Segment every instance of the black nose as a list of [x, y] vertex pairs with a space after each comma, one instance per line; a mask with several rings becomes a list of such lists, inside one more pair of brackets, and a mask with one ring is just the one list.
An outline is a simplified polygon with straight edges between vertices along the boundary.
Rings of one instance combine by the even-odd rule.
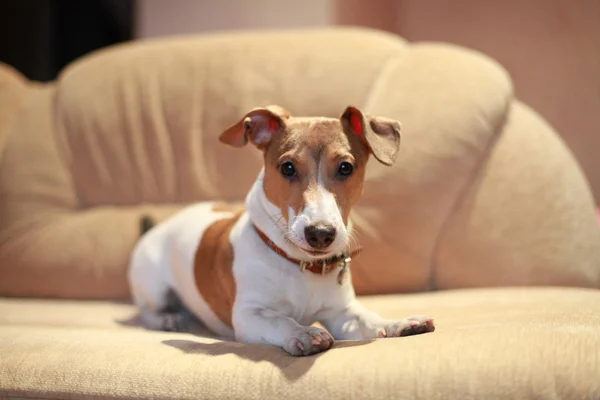
[[327, 247], [332, 244], [335, 238], [336, 234], [336, 229], [332, 225], [326, 224], [321, 224], [320, 223], [316, 224], [308, 225], [305, 229], [305, 236], [306, 240], [310, 246], [316, 249], [322, 249]]

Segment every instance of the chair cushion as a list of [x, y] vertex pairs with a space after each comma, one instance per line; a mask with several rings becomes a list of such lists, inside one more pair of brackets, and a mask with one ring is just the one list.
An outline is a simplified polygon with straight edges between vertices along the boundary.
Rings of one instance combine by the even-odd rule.
[[176, 398], [180, 399], [267, 398], [303, 399], [308, 398], [347, 399], [455, 399], [484, 398], [489, 399], [600, 398], [600, 334], [600, 291], [585, 289], [542, 288], [502, 288], [461, 290], [401, 296], [394, 295], [362, 298], [366, 305], [392, 319], [424, 313], [435, 317], [437, 328], [433, 333], [410, 337], [369, 341], [337, 342], [330, 351], [312, 357], [294, 358], [275, 347], [227, 342], [180, 333], [149, 332], [135, 326], [135, 310], [131, 305], [105, 302], [18, 300], [0, 299], [0, 396], [82, 398]]

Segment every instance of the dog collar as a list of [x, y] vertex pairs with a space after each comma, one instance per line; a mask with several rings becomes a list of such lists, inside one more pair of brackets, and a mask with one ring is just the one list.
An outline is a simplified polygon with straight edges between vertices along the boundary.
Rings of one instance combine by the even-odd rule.
[[336, 267], [341, 267], [341, 270], [338, 276], [338, 282], [342, 284], [348, 268], [349, 268], [352, 258], [361, 252], [362, 248], [360, 247], [350, 253], [343, 253], [323, 260], [307, 261], [303, 261], [290, 257], [270, 239], [267, 235], [254, 225], [255, 230], [259, 236], [268, 247], [280, 256], [293, 263], [299, 265], [303, 272], [307, 270], [315, 274], [324, 275], [329, 273], [336, 269]]

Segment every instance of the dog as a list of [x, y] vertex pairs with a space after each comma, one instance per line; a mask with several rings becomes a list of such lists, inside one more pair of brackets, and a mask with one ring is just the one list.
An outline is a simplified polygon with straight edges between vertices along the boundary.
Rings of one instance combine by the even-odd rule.
[[349, 217], [350, 211], [362, 195], [367, 161], [370, 156], [388, 167], [395, 162], [400, 146], [400, 123], [383, 117], [365, 116], [357, 107], [347, 106], [340, 118], [310, 117], [294, 117], [282, 107], [276, 105], [251, 110], [218, 137], [222, 143], [241, 149], [249, 142], [263, 153], [264, 164], [242, 207], [234, 209], [209, 201], [188, 206], [165, 221], [151, 228], [139, 240], [132, 253], [129, 270], [129, 280], [132, 294], [146, 329], [180, 330], [183, 323], [182, 313], [173, 307], [173, 298], [179, 299], [183, 306], [217, 336], [247, 343], [260, 343], [280, 347], [293, 356], [306, 356], [328, 350], [336, 340], [359, 340], [405, 336], [435, 331], [433, 318], [420, 316], [397, 320], [388, 320], [367, 309], [357, 300], [350, 276], [350, 261], [361, 249], [351, 247], [352, 222]]

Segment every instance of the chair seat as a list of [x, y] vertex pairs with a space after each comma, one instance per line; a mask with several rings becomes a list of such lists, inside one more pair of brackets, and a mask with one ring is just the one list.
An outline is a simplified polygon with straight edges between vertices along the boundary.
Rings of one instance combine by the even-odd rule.
[[547, 398], [600, 398], [600, 290], [561, 288], [495, 288], [458, 290], [408, 295], [365, 297], [363, 303], [387, 317], [405, 317], [415, 314], [426, 314], [435, 317], [437, 328], [434, 333], [409, 337], [368, 341], [337, 342], [330, 351], [312, 357], [294, 358], [275, 347], [227, 342], [187, 334], [146, 331], [135, 324], [136, 309], [128, 303], [0, 299], [0, 396], [47, 397], [176, 398], [184, 399], [269, 398], [302, 399], [318, 397], [329, 399], [376, 398], [388, 399]]

